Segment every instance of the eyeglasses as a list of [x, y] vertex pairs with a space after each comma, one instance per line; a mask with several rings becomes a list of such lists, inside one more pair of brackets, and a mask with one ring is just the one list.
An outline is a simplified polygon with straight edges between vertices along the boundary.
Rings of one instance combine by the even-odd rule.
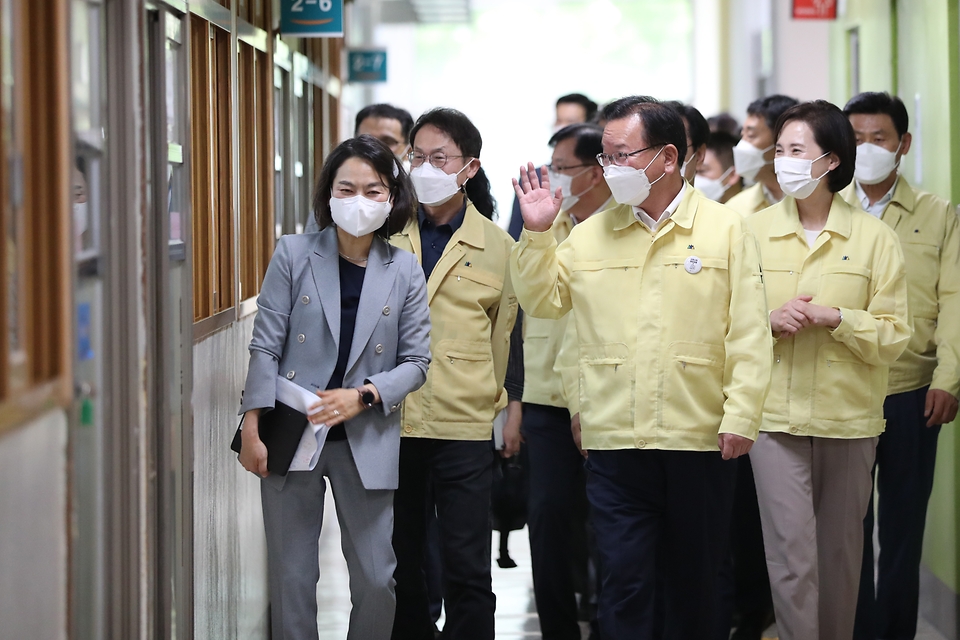
[[587, 164], [565, 165], [551, 164], [546, 165], [549, 170], [558, 173], [567, 170], [577, 168], [592, 166], [592, 165]]
[[[441, 152], [437, 152], [429, 156], [429, 163], [438, 169], [442, 169], [449, 159], [468, 157], [461, 155], [447, 155]], [[421, 153], [411, 151], [406, 155], [412, 167], [420, 167], [428, 157]]]
[[620, 166], [627, 165], [630, 157], [659, 146], [665, 146], [662, 144], [656, 144], [631, 152], [620, 152], [613, 154], [600, 153], [595, 156], [600, 166], [605, 167], [609, 166], [613, 164]]

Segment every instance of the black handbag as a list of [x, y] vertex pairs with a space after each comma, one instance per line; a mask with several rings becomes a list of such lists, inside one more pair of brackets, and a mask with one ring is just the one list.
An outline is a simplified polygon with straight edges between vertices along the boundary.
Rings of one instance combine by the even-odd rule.
[[520, 530], [525, 526], [527, 517], [527, 503], [529, 491], [529, 472], [528, 459], [525, 446], [521, 446], [520, 452], [509, 458], [502, 458], [497, 451], [494, 452], [492, 492], [491, 497], [491, 508], [493, 519], [493, 529], [502, 532]]

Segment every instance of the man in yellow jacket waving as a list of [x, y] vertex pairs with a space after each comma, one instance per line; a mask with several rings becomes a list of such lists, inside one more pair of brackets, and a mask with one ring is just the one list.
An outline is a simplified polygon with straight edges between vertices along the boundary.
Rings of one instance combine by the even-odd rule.
[[653, 638], [655, 617], [662, 619], [664, 637], [708, 638], [716, 619], [717, 577], [727, 542], [736, 467], [730, 460], [748, 452], [758, 431], [761, 410], [770, 380], [772, 345], [757, 244], [738, 213], [706, 199], [687, 186], [679, 172], [686, 148], [684, 125], [676, 112], [652, 98], [633, 96], [612, 103], [598, 160], [618, 206], [595, 215], [576, 227], [559, 247], [549, 230], [560, 208], [561, 192], [551, 194], [548, 180], [541, 185], [531, 164], [516, 186], [525, 228], [511, 256], [512, 277], [521, 306], [533, 317], [559, 317], [574, 309], [579, 344], [580, 416], [583, 448], [588, 454], [588, 491], [601, 559], [602, 580], [598, 617], [604, 638]]

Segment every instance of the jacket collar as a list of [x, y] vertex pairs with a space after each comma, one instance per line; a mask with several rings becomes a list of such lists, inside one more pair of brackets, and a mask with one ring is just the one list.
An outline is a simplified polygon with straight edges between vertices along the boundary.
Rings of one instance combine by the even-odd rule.
[[[686, 229], [692, 228], [700, 198], [694, 188], [687, 186], [686, 191], [676, 211], [672, 214], [667, 222], [659, 230], [667, 229], [670, 221], [679, 226]], [[612, 228], [616, 231], [628, 228], [632, 223], [640, 224], [635, 216], [633, 207], [629, 205], [619, 205], [615, 211], [615, 217]]]
[[[315, 241], [313, 255], [310, 256], [311, 268], [323, 311], [334, 342], [339, 348], [340, 330], [340, 313], [339, 256], [336, 226], [330, 225], [319, 232]], [[376, 235], [371, 244], [358, 313], [358, 328], [348, 364], [352, 365], [372, 332], [361, 320], [360, 311], [374, 318], [380, 317], [375, 313], [378, 304], [386, 297], [395, 277], [389, 279], [387, 270], [393, 261], [393, 248]], [[355, 339], [363, 334], [362, 340]]]
[[[908, 213], [913, 213], [916, 206], [916, 192], [909, 184], [907, 180], [901, 173], [898, 178], [898, 183], [891, 200], [890, 204], [897, 204]], [[887, 210], [891, 209], [888, 204]]]
[[[448, 248], [459, 242], [467, 244], [480, 249], [484, 248], [485, 242], [485, 233], [483, 225], [484, 217], [478, 212], [473, 204], [468, 201], [462, 224], [454, 233], [448, 244]], [[420, 258], [421, 248], [419, 226], [419, 218], [415, 215], [398, 235], [408, 238], [415, 254]]]
[[[440, 285], [446, 276], [458, 263], [466, 252], [464, 245], [468, 245], [482, 250], [485, 246], [486, 233], [484, 227], [485, 219], [476, 209], [473, 204], [468, 202], [462, 225], [454, 234], [444, 249], [427, 282], [428, 305], [430, 304]], [[406, 226], [400, 235], [406, 238], [418, 260], [422, 263], [422, 250], [418, 220], [415, 216]]]
[[[791, 197], [786, 197], [778, 204], [773, 207], [777, 214], [770, 228], [771, 237], [783, 237], [791, 235], [796, 235], [802, 239], [805, 238], [803, 229], [799, 219], [799, 215], [795, 199]], [[835, 192], [824, 230], [846, 238], [850, 238], [853, 211], [850, 205], [839, 194]]]
[[[314, 247], [314, 254], [326, 259], [337, 259], [339, 255], [339, 245], [335, 225], [331, 225], [318, 232]], [[368, 258], [368, 263], [375, 261], [385, 264], [393, 262], [393, 250], [387, 242], [375, 235], [372, 241]]]

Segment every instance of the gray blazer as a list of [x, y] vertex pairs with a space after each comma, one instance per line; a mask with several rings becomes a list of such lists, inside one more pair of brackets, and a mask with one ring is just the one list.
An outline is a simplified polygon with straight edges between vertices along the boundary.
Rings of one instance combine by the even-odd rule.
[[[343, 424], [362, 481], [365, 489], [397, 489], [400, 436], [400, 405], [406, 395], [423, 385], [430, 360], [430, 319], [424, 274], [413, 254], [397, 249], [376, 236], [370, 251], [359, 304], [353, 341], [344, 378], [344, 387], [358, 387], [368, 381], [378, 389], [383, 406], [367, 410]], [[278, 243], [267, 270], [258, 300], [259, 311], [255, 320], [241, 411], [275, 407], [276, 375], [281, 375], [311, 391], [325, 388], [336, 365], [340, 332], [339, 262], [336, 229], [331, 226], [318, 233], [283, 236]], [[270, 475], [266, 480], [280, 488], [285, 477]]]

